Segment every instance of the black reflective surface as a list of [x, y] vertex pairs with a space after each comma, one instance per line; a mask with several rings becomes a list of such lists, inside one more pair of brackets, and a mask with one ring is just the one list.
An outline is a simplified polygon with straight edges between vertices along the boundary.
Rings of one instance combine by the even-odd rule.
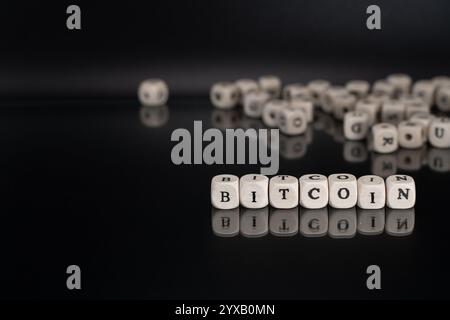
[[[368, 150], [365, 142], [346, 142], [339, 129], [342, 125], [324, 115], [319, 116], [306, 135], [295, 137], [280, 137], [280, 173], [298, 176], [308, 173], [328, 174], [346, 172], [359, 176], [372, 173], [385, 176], [396, 172], [413, 175], [417, 186], [417, 201], [414, 211], [414, 230], [408, 236], [396, 237], [385, 232], [372, 236], [356, 233], [350, 240], [330, 237], [305, 237], [301, 233], [288, 237], [278, 237], [268, 232], [264, 237], [220, 237], [213, 231], [210, 198], [210, 180], [215, 174], [232, 173], [240, 176], [250, 172], [259, 172], [259, 165], [173, 165], [169, 154], [174, 144], [170, 139], [172, 131], [177, 128], [192, 130], [194, 120], [203, 120], [203, 129], [229, 122], [227, 126], [262, 127], [260, 122], [230, 113], [217, 113], [206, 99], [171, 99], [168, 107], [160, 109], [141, 109], [135, 100], [57, 103], [35, 102], [0, 108], [1, 180], [1, 212], [0, 239], [2, 284], [0, 290], [0, 298], [60, 298], [227, 299], [396, 298], [450, 298], [448, 273], [450, 262], [448, 257], [450, 224], [448, 194], [450, 183], [450, 150], [427, 147], [417, 150], [400, 150], [393, 154], [377, 155]], [[82, 290], [77, 292], [66, 290], [66, 266], [78, 264], [82, 271]], [[366, 267], [372, 264], [380, 265], [382, 272], [382, 291], [369, 291], [366, 287]], [[298, 217], [301, 226], [302, 208]]]

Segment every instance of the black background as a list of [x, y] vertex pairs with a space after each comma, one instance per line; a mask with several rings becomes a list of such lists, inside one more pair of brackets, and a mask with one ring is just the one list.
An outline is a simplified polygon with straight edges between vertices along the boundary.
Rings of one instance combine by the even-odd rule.
[[[148, 77], [163, 77], [169, 84], [174, 95], [205, 95], [212, 82], [243, 77], [256, 77], [263, 73], [275, 73], [287, 81], [308, 81], [313, 78], [325, 77], [340, 83], [359, 75], [355, 70], [363, 71], [371, 82], [391, 72], [409, 72], [416, 77], [431, 77], [439, 71], [443, 74], [448, 73], [450, 50], [450, 3], [444, 0], [424, 1], [371, 1], [359, 0], [328, 1], [320, 0], [302, 1], [298, 0], [162, 1], [116, 1], [89, 1], [77, 2], [82, 11], [82, 30], [70, 31], [66, 28], [66, 7], [73, 3], [9, 2], [3, 5], [0, 14], [0, 96], [4, 99], [43, 97], [134, 97], [138, 82]], [[366, 27], [366, 9], [371, 3], [381, 6], [382, 30], [369, 31]]]

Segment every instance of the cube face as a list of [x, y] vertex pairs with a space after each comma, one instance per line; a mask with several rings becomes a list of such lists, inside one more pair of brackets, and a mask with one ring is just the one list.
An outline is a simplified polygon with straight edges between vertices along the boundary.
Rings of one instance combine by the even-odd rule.
[[424, 128], [421, 124], [411, 121], [402, 121], [398, 127], [398, 136], [399, 146], [403, 148], [414, 149], [419, 148], [423, 146], [425, 139], [426, 141]]
[[404, 103], [399, 101], [387, 101], [382, 104], [381, 113], [381, 121], [387, 123], [396, 124], [405, 119], [406, 111], [406, 107]]
[[368, 117], [368, 122], [369, 126], [371, 126], [376, 122], [381, 105], [379, 102], [371, 101], [367, 99], [363, 99], [363, 100], [358, 101], [355, 108], [355, 111], [366, 113]]
[[298, 181], [295, 177], [287, 175], [279, 175], [271, 178], [269, 184], [269, 197], [270, 205], [275, 208], [284, 209], [289, 209], [298, 206], [299, 200], [299, 190]]
[[414, 208], [401, 210], [397, 209], [392, 209], [386, 208], [386, 223], [385, 227], [386, 233], [392, 236], [405, 236], [409, 235], [413, 232], [415, 224], [415, 215]]
[[251, 92], [256, 91], [260, 88], [259, 87], [258, 83], [254, 80], [250, 79], [239, 79], [234, 83], [238, 90], [239, 96], [239, 103], [243, 103], [245, 95], [246, 95]]
[[361, 163], [366, 161], [368, 157], [368, 151], [365, 142], [357, 141], [351, 141], [349, 140], [344, 142], [343, 153], [343, 157], [347, 162], [352, 163]]
[[275, 100], [270, 100], [265, 103], [263, 108], [262, 119], [265, 125], [269, 127], [275, 127], [277, 126], [279, 122], [279, 118], [281, 111], [287, 108], [288, 107], [288, 103], [286, 101], [282, 100], [274, 99]]
[[210, 99], [212, 104], [216, 107], [222, 109], [230, 109], [236, 106], [239, 101], [239, 93], [238, 89], [234, 83], [228, 82], [220, 82], [213, 85], [210, 91]]
[[284, 99], [289, 101], [289, 100], [301, 98], [302, 99], [310, 99], [310, 94], [311, 94], [308, 88], [304, 85], [299, 83], [294, 83], [296, 84], [290, 84], [284, 87], [283, 92], [283, 97]]
[[211, 113], [211, 123], [213, 127], [223, 130], [231, 128], [237, 128], [241, 126], [241, 121], [242, 119], [241, 114], [238, 110], [234, 109], [230, 110], [214, 109]]
[[258, 91], [253, 91], [244, 96], [244, 102], [243, 100], [244, 106], [244, 114], [249, 117], [254, 118], [260, 118], [262, 115], [265, 102], [268, 101], [270, 97], [266, 92], [260, 90]]
[[352, 80], [348, 82], [347, 82], [345, 87], [348, 91], [350, 94], [354, 95], [359, 99], [360, 99], [366, 96], [369, 92], [370, 86], [369, 82], [368, 82], [364, 80]]
[[320, 79], [316, 79], [318, 80], [313, 80], [308, 83], [308, 88], [310, 92], [310, 96], [315, 106], [316, 106], [320, 105], [322, 101], [322, 97], [325, 92], [330, 86], [331, 85], [329, 81]]
[[215, 235], [221, 237], [232, 237], [238, 235], [240, 230], [239, 225], [239, 208], [231, 209], [226, 210], [213, 208], [212, 217], [212, 229]]
[[140, 83], [138, 90], [138, 97], [140, 101], [144, 106], [148, 106], [152, 107], [165, 105], [168, 99], [169, 94], [169, 90], [167, 84], [163, 80], [159, 79], [147, 79]]
[[344, 119], [344, 134], [347, 139], [352, 140], [362, 140], [366, 138], [369, 129], [368, 116], [367, 114], [359, 111], [352, 111], [354, 112], [349, 112], [345, 114]]
[[431, 145], [438, 148], [450, 148], [450, 118], [441, 117], [439, 118], [435, 118], [431, 123], [429, 129], [428, 136], [428, 140]]
[[427, 149], [425, 144], [422, 148], [416, 149], [400, 149], [397, 154], [397, 164], [399, 169], [407, 171], [417, 171], [421, 169], [423, 165], [426, 160]]
[[410, 122], [418, 123], [422, 126], [424, 133], [424, 141], [428, 141], [428, 136], [429, 128], [431, 123], [435, 118], [435, 116], [429, 113], [417, 113], [412, 115], [409, 119]]
[[435, 87], [432, 81], [428, 80], [418, 80], [420, 81], [416, 81], [413, 87], [412, 91], [412, 95], [415, 97], [419, 98], [424, 101], [427, 105], [431, 106], [434, 104], [435, 88]]
[[268, 224], [269, 210], [268, 206], [263, 208], [255, 209], [245, 209], [245, 208], [241, 210], [240, 225], [240, 232], [242, 236], [250, 238], [261, 237], [266, 235], [269, 231]]
[[269, 220], [269, 230], [272, 235], [281, 237], [292, 236], [297, 234], [299, 229], [299, 220], [298, 207], [290, 209], [272, 209]]
[[383, 234], [385, 227], [385, 207], [371, 210], [358, 208], [357, 211], [357, 219], [358, 225], [357, 229], [360, 234], [365, 235], [374, 235]]
[[300, 232], [303, 236], [308, 237], [321, 237], [326, 235], [328, 231], [328, 224], [329, 220], [327, 207], [317, 209], [301, 209], [300, 216]]
[[346, 113], [354, 110], [356, 105], [356, 97], [352, 95], [347, 93], [348, 94], [340, 95], [332, 97], [333, 111], [333, 115], [339, 120], [343, 120], [344, 116]]
[[279, 139], [280, 147], [280, 155], [285, 159], [300, 159], [306, 154], [308, 145], [307, 138], [306, 134], [302, 135], [294, 136], [280, 135]]
[[439, 110], [445, 112], [446, 112], [450, 111], [450, 84], [445, 86], [440, 87], [437, 89], [436, 100], [436, 104]]
[[396, 209], [407, 209], [411, 208], [415, 205], [416, 197], [416, 189], [414, 180], [412, 177], [405, 175], [391, 175], [386, 180], [386, 187], [387, 199], [386, 204], [389, 208]]
[[314, 106], [312, 102], [304, 99], [302, 98], [292, 98], [289, 104], [289, 108], [294, 109], [292, 110], [298, 109], [304, 112], [306, 116], [308, 124], [312, 122], [314, 117]]
[[305, 208], [312, 209], [316, 209], [326, 207], [329, 201], [329, 197], [328, 180], [326, 176], [318, 174], [308, 174], [302, 176], [299, 178], [300, 194], [300, 205]]
[[239, 199], [239, 179], [236, 175], [223, 174], [214, 176], [211, 181], [211, 202], [214, 207], [220, 209], [233, 209], [238, 207], [240, 202]]
[[307, 119], [306, 115], [303, 111], [296, 109], [294, 110], [289, 108], [281, 111], [279, 119], [279, 128], [281, 132], [287, 135], [297, 135], [302, 134], [306, 131], [307, 127]]
[[240, 196], [240, 203], [243, 207], [253, 209], [262, 208], [268, 205], [269, 201], [268, 192], [268, 188], [269, 180], [266, 176], [258, 174], [249, 174], [241, 177], [239, 186]]
[[408, 93], [410, 90], [412, 82], [412, 78], [408, 75], [407, 74], [397, 73], [398, 74], [393, 74], [388, 76], [387, 79], [388, 83], [390, 83], [394, 88], [394, 93], [393, 91], [394, 96], [397, 95], [397, 96], [401, 94]]
[[382, 95], [390, 97], [394, 96], [396, 91], [396, 87], [393, 84], [386, 80], [378, 80], [374, 82], [372, 89], [372, 93], [376, 95]]
[[387, 123], [379, 123], [372, 126], [373, 150], [379, 153], [388, 153], [396, 151], [398, 148], [398, 134], [397, 129], [394, 125]]
[[426, 104], [427, 103], [420, 101], [422, 102], [411, 103], [405, 104], [405, 115], [406, 119], [408, 119], [415, 114], [422, 113], [430, 113], [430, 106]]
[[320, 95], [320, 103], [319, 103], [323, 111], [327, 112], [328, 113], [332, 113], [334, 109], [334, 101], [335, 97], [337, 97], [350, 94], [347, 91], [344, 87], [340, 86], [331, 86], [326, 89]]
[[357, 204], [357, 181], [355, 176], [350, 174], [341, 173], [337, 174], [333, 174], [328, 177], [329, 189], [329, 205], [334, 208], [343, 209], [351, 208]]
[[386, 202], [386, 191], [384, 179], [378, 176], [374, 175], [366, 175], [358, 178], [357, 182], [358, 186], [358, 199], [357, 203], [359, 208], [366, 209], [379, 209], [384, 207]]
[[347, 238], [351, 238], [355, 236], [357, 228], [357, 224], [356, 207], [345, 209], [340, 210], [331, 208], [330, 211], [329, 224], [329, 228], [328, 233], [331, 238], [340, 239]]
[[265, 75], [267, 76], [263, 76], [258, 79], [259, 86], [264, 92], [268, 93], [271, 98], [277, 98], [279, 97], [281, 93], [282, 85], [280, 78], [277, 77], [272, 75]]

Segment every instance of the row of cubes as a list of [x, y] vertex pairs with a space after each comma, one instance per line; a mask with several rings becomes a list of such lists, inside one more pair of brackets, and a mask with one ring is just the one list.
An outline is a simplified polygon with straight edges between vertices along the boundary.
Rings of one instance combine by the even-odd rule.
[[211, 202], [214, 207], [220, 209], [232, 209], [241, 206], [252, 209], [262, 208], [270, 204], [274, 208], [286, 209], [293, 208], [299, 205], [311, 209], [323, 208], [328, 205], [334, 208], [343, 209], [350, 208], [356, 205], [364, 209], [379, 209], [385, 206], [395, 209], [407, 209], [415, 206], [416, 196], [415, 180], [410, 176], [404, 175], [392, 175], [384, 179], [375, 175], [368, 175], [362, 176], [357, 179], [353, 174], [340, 173], [327, 176], [319, 174], [307, 174], [298, 178], [288, 175], [278, 175], [271, 178], [260, 174], [247, 174], [240, 178], [234, 175], [224, 174], [214, 176], [211, 181]]

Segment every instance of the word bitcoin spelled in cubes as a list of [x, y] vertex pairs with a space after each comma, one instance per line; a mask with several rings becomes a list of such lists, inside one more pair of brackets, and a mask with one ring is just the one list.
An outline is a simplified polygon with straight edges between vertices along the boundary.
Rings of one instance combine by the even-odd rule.
[[211, 183], [211, 202], [214, 207], [220, 209], [234, 209], [240, 205], [246, 208], [255, 209], [266, 207], [269, 203], [272, 207], [282, 209], [289, 209], [300, 205], [306, 208], [313, 209], [322, 208], [329, 204], [332, 208], [344, 209], [351, 208], [357, 205], [364, 209], [379, 209], [385, 206], [394, 209], [406, 209], [414, 207], [416, 199], [416, 190], [414, 178], [406, 175], [392, 175], [385, 180], [379, 176], [367, 175], [357, 179], [353, 174], [339, 173], [326, 177], [320, 174], [306, 174], [298, 178], [287, 175], [278, 175], [271, 178], [258, 174], [248, 174], [239, 178], [234, 175], [224, 174], [213, 177]]

